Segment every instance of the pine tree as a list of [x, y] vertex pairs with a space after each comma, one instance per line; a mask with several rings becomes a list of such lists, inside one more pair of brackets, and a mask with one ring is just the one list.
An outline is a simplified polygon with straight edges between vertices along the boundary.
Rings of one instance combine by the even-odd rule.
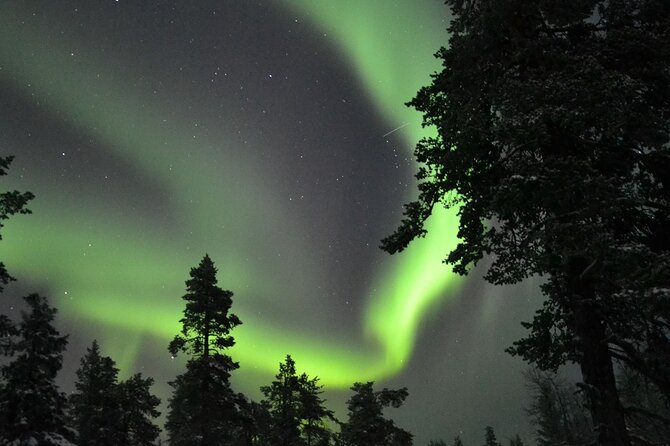
[[319, 384], [318, 376], [310, 379], [304, 372], [299, 378], [300, 394], [300, 406], [301, 432], [303, 443], [307, 446], [317, 446], [328, 445], [330, 441], [330, 432], [325, 424], [326, 420], [336, 421], [333, 412], [325, 407], [325, 400], [319, 396], [323, 393], [323, 386]]
[[460, 436], [456, 436], [454, 440], [453, 446], [463, 446], [462, 440], [461, 440]]
[[67, 427], [65, 414], [66, 396], [56, 387], [55, 378], [62, 365], [63, 353], [67, 344], [67, 337], [60, 334], [53, 325], [56, 310], [49, 306], [46, 298], [36, 294], [31, 294], [24, 298], [30, 311], [22, 313], [22, 320], [16, 329], [17, 337], [12, 344], [14, 356], [10, 362], [0, 367], [3, 382], [0, 388], [0, 444], [9, 445], [21, 445], [60, 446], [69, 445], [75, 434]]
[[[3, 226], [3, 221], [7, 219], [12, 215], [17, 214], [28, 214], [32, 212], [25, 207], [27, 203], [35, 197], [31, 192], [20, 192], [15, 190], [0, 194], [0, 230]], [[14, 280], [8, 273], [4, 264], [0, 261], [0, 293], [10, 281]], [[0, 176], [6, 175], [10, 165], [14, 158], [13, 156], [7, 156], [5, 157], [0, 157]], [[7, 325], [7, 320], [3, 321], [4, 315], [0, 315], [0, 334], [2, 334], [2, 325]]]
[[502, 446], [497, 440], [494, 430], [491, 426], [487, 426], [485, 429], [485, 442], [484, 446]]
[[233, 293], [217, 286], [216, 269], [210, 257], [206, 254], [197, 268], [191, 268], [190, 279], [186, 281], [187, 292], [183, 297], [186, 304], [181, 322], [182, 330], [169, 345], [169, 351], [175, 356], [181, 351], [191, 355], [186, 365], [187, 370], [170, 384], [175, 390], [169, 402], [169, 410], [166, 426], [170, 439], [170, 444], [174, 446], [189, 445], [207, 446], [228, 444], [241, 421], [238, 412], [238, 396], [230, 387], [231, 372], [240, 367], [224, 351], [233, 346], [235, 342], [229, 331], [242, 323], [238, 317], [230, 312]]
[[248, 399], [242, 395], [239, 395], [239, 408], [241, 421], [238, 433], [236, 436], [238, 440], [236, 444], [243, 446], [272, 446], [271, 437], [271, 433], [272, 417], [270, 412], [271, 406], [267, 401], [255, 402]]
[[542, 291], [548, 299], [531, 323], [523, 324], [531, 333], [508, 351], [551, 371], [570, 360], [580, 366], [598, 444], [612, 446], [630, 446], [625, 416], [616, 387], [613, 359], [627, 363], [646, 375], [670, 399], [670, 339], [668, 335], [670, 283], [670, 238], [664, 229], [670, 225], [670, 88], [670, 2], [653, 0], [550, 0], [534, 2], [519, 0], [446, 0], [452, 11], [449, 46], [437, 52], [444, 68], [434, 75], [431, 85], [421, 89], [411, 104], [424, 114], [424, 124], [437, 126], [437, 137], [420, 140], [415, 153], [420, 164], [418, 200], [406, 206], [405, 217], [396, 233], [383, 241], [383, 247], [391, 253], [404, 249], [412, 239], [426, 235], [425, 224], [436, 205], [458, 209], [460, 242], [446, 259], [462, 275], [486, 255], [493, 255], [485, 278], [495, 284], [515, 283], [532, 276], [545, 275]]
[[393, 421], [384, 417], [383, 409], [390, 406], [396, 408], [400, 407], [408, 395], [407, 388], [396, 390], [385, 389], [375, 392], [373, 388], [373, 382], [355, 383], [351, 388], [355, 394], [347, 401], [348, 413], [348, 421], [342, 424], [340, 437], [343, 443], [349, 446], [387, 446], [396, 445], [410, 446], [412, 442], [412, 434], [396, 426]]
[[298, 375], [296, 371], [295, 362], [290, 355], [286, 355], [285, 362], [279, 364], [279, 371], [271, 385], [260, 387], [265, 396], [270, 409], [271, 421], [270, 438], [273, 445], [291, 446], [303, 444], [309, 446], [328, 444], [330, 433], [325, 424], [326, 419], [334, 420], [333, 412], [324, 407], [324, 401], [320, 396], [322, 389], [317, 378], [311, 378], [305, 373]]
[[78, 434], [76, 443], [80, 446], [102, 446], [106, 445], [115, 446], [119, 444], [118, 432], [119, 428], [118, 422], [121, 412], [117, 397], [117, 379], [118, 371], [112, 359], [101, 355], [98, 343], [95, 339], [81, 360], [81, 364], [76, 373], [77, 377], [75, 384], [76, 392], [70, 396], [70, 413]]
[[144, 378], [138, 373], [117, 385], [117, 396], [121, 410], [119, 422], [120, 428], [120, 438], [117, 446], [147, 446], [154, 445], [160, 431], [159, 427], [150, 420], [157, 417], [161, 414], [156, 409], [160, 403], [160, 399], [151, 393], [150, 389], [154, 381], [151, 377]]
[[272, 443], [278, 446], [294, 446], [300, 444], [300, 387], [299, 378], [296, 372], [295, 361], [287, 354], [285, 362], [279, 364], [279, 371], [271, 385], [262, 387], [261, 390], [271, 407], [270, 411], [272, 418], [271, 437]]

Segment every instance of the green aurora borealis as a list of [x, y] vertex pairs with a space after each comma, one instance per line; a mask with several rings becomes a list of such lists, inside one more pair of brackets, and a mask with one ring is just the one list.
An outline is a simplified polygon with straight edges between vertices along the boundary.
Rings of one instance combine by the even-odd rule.
[[[440, 261], [454, 241], [453, 217], [441, 213], [432, 219], [428, 237], [396, 257], [385, 256], [375, 267], [367, 288], [360, 290], [363, 311], [358, 332], [321, 335], [318, 328], [325, 316], [301, 309], [327, 273], [317, 267], [311, 246], [303, 239], [300, 219], [280, 203], [269, 184], [250, 180], [271, 174], [226, 146], [226, 133], [236, 131], [225, 119], [218, 128], [195, 128], [187, 123], [204, 119], [196, 111], [178, 110], [173, 104], [189, 98], [170, 97], [171, 102], [134, 87], [127, 79], [148, 76], [140, 66], [109, 66], [85, 44], [77, 43], [76, 64], [63, 57], [76, 45], [66, 37], [57, 40], [40, 38], [41, 18], [23, 24], [6, 11], [0, 18], [0, 57], [2, 61], [2, 79], [26, 97], [38, 96], [40, 109], [106, 147], [153, 186], [171, 196], [169, 220], [189, 232], [175, 243], [174, 229], [148, 226], [141, 213], [106, 205], [93, 193], [55, 188], [36, 177], [11, 172], [12, 186], [33, 191], [38, 197], [31, 205], [34, 215], [9, 222], [2, 243], [3, 258], [15, 276], [39, 283], [46, 279], [65, 320], [85, 321], [94, 326], [106, 350], [124, 368], [132, 367], [140, 342], [149, 334], [164, 344], [176, 332], [186, 274], [206, 250], [219, 266], [221, 284], [235, 292], [235, 309], [245, 324], [234, 332], [238, 344], [231, 353], [244, 367], [272, 372], [281, 358], [289, 351], [307, 372], [318, 374], [325, 385], [347, 387], [353, 379], [376, 380], [399, 372], [410, 357], [421, 322], [440, 299], [445, 299], [457, 282]], [[360, 7], [338, 7], [332, 3], [303, 0], [284, 5], [299, 19], [328, 34], [330, 43], [342, 52], [389, 129], [404, 125], [394, 136], [402, 137], [403, 148], [409, 153], [421, 134], [418, 114], [403, 105], [437, 68], [431, 53], [445, 41], [443, 12], [438, 2], [420, 10], [403, 1], [391, 9], [372, 1]], [[291, 261], [249, 261], [247, 252], [261, 245]], [[269, 299], [280, 299], [286, 305], [277, 319], [262, 310]], [[205, 154], [217, 146], [224, 172], [209, 164]], [[306, 323], [287, 324], [285, 315], [299, 311]], [[248, 200], [241, 200], [235, 190], [243, 189]], [[223, 203], [234, 203], [234, 217]], [[399, 203], [412, 198], [406, 194], [396, 198]], [[17, 152], [16, 166], [22, 166], [21, 154]], [[272, 231], [281, 231], [282, 238], [273, 237]], [[375, 26], [369, 26], [369, 17], [375, 17]], [[266, 228], [268, 215], [274, 228]]]
[[505, 288], [485, 284], [478, 269], [467, 279], [456, 277], [442, 261], [455, 241], [456, 217], [440, 209], [429, 221], [428, 235], [397, 255], [384, 254], [377, 246], [401, 222], [402, 204], [415, 198], [413, 148], [424, 132], [419, 114], [404, 105], [440, 66], [432, 54], [447, 41], [448, 14], [442, 0], [209, 0], [189, 1], [28, 0], [0, 3], [0, 151], [16, 156], [2, 187], [34, 192], [30, 215], [13, 216], [2, 230], [0, 258], [18, 281], [7, 287], [0, 301], [0, 312], [18, 317], [20, 296], [37, 290], [49, 297], [59, 310], [59, 326], [71, 340], [60, 379], [64, 392], [70, 390], [81, 355], [94, 338], [127, 376], [138, 371], [155, 378], [164, 413], [170, 389], [167, 383], [183, 370], [183, 357], [172, 361], [166, 345], [178, 330], [188, 272], [207, 252], [219, 269], [219, 285], [234, 292], [232, 309], [244, 323], [232, 332], [237, 342], [230, 355], [241, 365], [233, 375], [234, 388], [258, 399], [258, 386], [267, 384], [286, 354], [294, 356], [298, 370], [320, 378], [330, 407], [341, 417], [352, 382], [374, 380], [378, 386], [409, 387], [410, 398], [393, 416], [399, 424], [417, 435], [415, 445], [460, 434], [466, 445], [480, 440], [481, 426], [493, 425], [500, 434], [529, 432], [519, 395], [523, 395], [522, 363], [503, 352], [523, 331], [519, 324], [539, 306], [534, 284]]

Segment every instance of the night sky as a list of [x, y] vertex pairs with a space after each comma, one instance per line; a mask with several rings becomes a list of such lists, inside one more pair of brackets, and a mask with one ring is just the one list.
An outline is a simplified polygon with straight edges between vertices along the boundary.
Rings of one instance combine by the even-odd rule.
[[166, 383], [183, 370], [183, 358], [171, 360], [166, 344], [178, 332], [187, 274], [207, 252], [218, 266], [220, 286], [235, 292], [233, 308], [244, 323], [232, 333], [239, 343], [230, 353], [241, 365], [234, 378], [235, 389], [258, 399], [258, 386], [268, 384], [286, 353], [293, 355], [299, 370], [322, 379], [330, 406], [342, 418], [352, 382], [376, 380], [379, 387], [409, 387], [410, 396], [403, 408], [388, 413], [416, 436], [415, 445], [460, 434], [467, 445], [483, 443], [483, 426], [493, 425], [501, 440], [516, 434], [531, 438], [524, 410], [526, 395], [521, 374], [526, 365], [502, 351], [524, 333], [518, 322], [529, 319], [540, 303], [535, 284], [501, 288], [485, 284], [478, 268], [466, 280], [453, 275], [441, 261], [455, 242], [454, 214], [440, 211], [429, 220], [429, 236], [394, 257], [379, 250], [379, 240], [392, 232], [401, 219], [402, 204], [415, 196], [413, 146], [429, 129], [421, 129], [421, 115], [404, 105], [440, 66], [432, 54], [447, 41], [448, 11], [440, 0], [135, 1], [1, 2], [0, 7], [0, 154], [16, 156], [1, 189], [29, 190], [38, 197], [30, 203], [33, 215], [12, 217], [3, 231], [0, 256], [18, 281], [8, 287], [0, 301], [0, 311], [18, 317], [21, 296], [31, 291], [44, 292], [59, 309], [59, 328], [71, 337], [61, 381], [64, 391], [70, 391], [80, 356], [95, 337], [126, 375], [139, 371], [156, 379], [155, 391], [166, 401], [170, 389]]

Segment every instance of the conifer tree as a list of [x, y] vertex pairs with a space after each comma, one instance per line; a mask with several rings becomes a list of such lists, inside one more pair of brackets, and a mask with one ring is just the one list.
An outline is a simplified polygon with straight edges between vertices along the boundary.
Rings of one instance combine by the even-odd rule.
[[296, 371], [295, 362], [290, 355], [286, 355], [285, 362], [279, 364], [279, 371], [271, 385], [260, 388], [267, 400], [270, 409], [271, 421], [270, 438], [272, 444], [286, 446], [303, 444], [309, 446], [329, 443], [330, 433], [325, 424], [326, 419], [334, 420], [333, 412], [324, 407], [324, 401], [320, 396], [322, 388], [317, 377], [311, 378], [305, 373], [298, 375]]
[[24, 299], [30, 311], [22, 313], [22, 320], [16, 328], [16, 337], [12, 343], [13, 359], [1, 367], [2, 382], [0, 389], [0, 444], [15, 445], [63, 446], [70, 445], [75, 433], [67, 427], [65, 414], [66, 396], [56, 387], [55, 378], [62, 365], [63, 353], [67, 344], [67, 336], [61, 335], [53, 325], [56, 310], [48, 305], [47, 299], [37, 294], [29, 294]]
[[238, 440], [236, 444], [243, 446], [272, 446], [271, 437], [271, 433], [272, 417], [270, 413], [270, 404], [266, 401], [256, 402], [248, 399], [240, 394], [240, 400], [238, 404], [241, 421], [238, 433], [236, 436]]
[[70, 413], [77, 431], [77, 444], [81, 446], [110, 445], [117, 445], [119, 441], [118, 435], [120, 412], [117, 395], [117, 379], [118, 371], [112, 358], [101, 355], [98, 343], [95, 339], [81, 360], [81, 364], [76, 373], [77, 377], [75, 384], [76, 392], [70, 396]]
[[453, 446], [463, 446], [463, 443], [460, 437], [461, 436], [456, 436], [454, 440]]
[[239, 396], [232, 390], [229, 381], [232, 373], [239, 366], [224, 351], [233, 346], [235, 342], [229, 331], [242, 323], [238, 317], [230, 312], [233, 293], [217, 286], [216, 269], [209, 256], [205, 255], [197, 268], [191, 268], [190, 279], [186, 281], [187, 292], [183, 297], [186, 303], [181, 322], [182, 330], [169, 345], [169, 350], [174, 357], [180, 352], [185, 352], [191, 356], [186, 365], [186, 372], [179, 376], [170, 384], [175, 389], [169, 403], [169, 411], [166, 426], [170, 439], [170, 444], [174, 446], [189, 445], [207, 446], [228, 444], [233, 441], [232, 436], [241, 421], [238, 412]]
[[384, 389], [380, 391], [373, 391], [373, 382], [355, 383], [351, 388], [355, 394], [347, 401], [348, 413], [348, 421], [342, 424], [340, 437], [345, 445], [350, 446], [410, 446], [412, 442], [412, 434], [396, 426], [393, 421], [384, 417], [383, 409], [390, 406], [396, 408], [400, 407], [408, 395], [407, 388], [395, 390]]
[[138, 373], [117, 385], [117, 396], [121, 412], [119, 419], [120, 431], [118, 446], [147, 446], [154, 445], [160, 431], [159, 427], [150, 420], [157, 417], [161, 414], [156, 409], [160, 403], [160, 399], [151, 393], [150, 389], [154, 381], [151, 377], [143, 378], [142, 374]]
[[485, 442], [484, 446], [502, 446], [497, 440], [494, 430], [491, 426], [487, 426], [485, 429]]
[[551, 371], [567, 361], [579, 363], [598, 445], [630, 446], [625, 414], [616, 387], [613, 358], [639, 370], [670, 398], [670, 348], [668, 299], [670, 295], [670, 238], [666, 229], [670, 223], [670, 16], [670, 2], [654, 0], [546, 0], [535, 2], [519, 0], [446, 0], [452, 12], [449, 45], [438, 52], [443, 68], [410, 104], [424, 113], [424, 124], [437, 126], [437, 136], [420, 140], [415, 153], [419, 163], [419, 200], [408, 204], [399, 229], [382, 243], [390, 253], [404, 249], [412, 239], [426, 235], [425, 223], [437, 205], [457, 209], [459, 244], [446, 256], [455, 271], [463, 275], [486, 255], [493, 255], [485, 278], [495, 284], [513, 284], [532, 276], [545, 275], [542, 290], [547, 299], [532, 322], [524, 324], [530, 334], [508, 351]]
[[303, 443], [307, 446], [315, 446], [328, 445], [330, 440], [330, 432], [325, 423], [327, 419], [335, 421], [333, 412], [325, 407], [325, 400], [319, 396], [323, 393], [323, 386], [319, 384], [318, 376], [310, 379], [304, 372], [299, 378], [300, 392], [300, 417], [302, 421], [301, 431]]
[[287, 354], [285, 362], [279, 364], [279, 371], [270, 386], [260, 387], [270, 406], [270, 412], [272, 417], [271, 436], [272, 443], [278, 446], [294, 446], [300, 443], [300, 387], [299, 378], [296, 372], [295, 363], [291, 356]]

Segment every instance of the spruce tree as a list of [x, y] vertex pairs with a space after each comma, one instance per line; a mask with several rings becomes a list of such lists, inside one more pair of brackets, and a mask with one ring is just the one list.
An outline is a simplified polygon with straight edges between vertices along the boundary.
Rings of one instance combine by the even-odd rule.
[[95, 339], [81, 360], [81, 364], [76, 373], [75, 391], [70, 397], [70, 413], [77, 431], [77, 445], [82, 446], [106, 445], [115, 446], [119, 444], [119, 420], [121, 413], [117, 396], [117, 379], [118, 371], [112, 358], [101, 355], [98, 343]]
[[300, 442], [300, 387], [299, 378], [296, 372], [295, 363], [291, 356], [287, 354], [285, 362], [279, 364], [279, 371], [270, 386], [261, 387], [262, 392], [268, 401], [272, 418], [271, 433], [271, 442], [278, 446], [297, 446]]
[[207, 446], [229, 444], [241, 421], [238, 412], [238, 396], [230, 387], [231, 372], [239, 367], [224, 351], [233, 346], [235, 342], [229, 331], [242, 323], [238, 317], [230, 312], [233, 293], [217, 286], [216, 269], [209, 256], [205, 255], [198, 267], [190, 269], [190, 279], [186, 281], [187, 292], [183, 297], [186, 303], [181, 322], [182, 330], [169, 345], [169, 351], [174, 356], [183, 351], [191, 356], [186, 365], [186, 372], [178, 376], [171, 384], [175, 391], [169, 402], [169, 410], [166, 426], [172, 446], [190, 445]]
[[262, 387], [261, 390], [265, 396], [270, 410], [271, 419], [270, 440], [273, 445], [289, 446], [298, 445], [314, 446], [329, 443], [330, 433], [325, 424], [327, 419], [334, 420], [333, 412], [324, 407], [324, 400], [320, 397], [322, 390], [317, 377], [311, 378], [305, 373], [298, 375], [296, 371], [295, 362], [290, 355], [286, 355], [285, 362], [279, 364], [279, 371], [271, 385]]
[[494, 430], [491, 426], [487, 426], [485, 429], [485, 441], [484, 446], [502, 446], [497, 440]]
[[3, 379], [0, 388], [0, 444], [11, 445], [21, 445], [60, 446], [69, 445], [74, 436], [73, 431], [67, 427], [65, 414], [66, 398], [56, 385], [55, 378], [62, 365], [63, 353], [67, 344], [67, 336], [61, 335], [53, 325], [56, 310], [48, 305], [47, 299], [37, 294], [30, 294], [24, 298], [29, 310], [22, 313], [22, 320], [16, 328], [16, 337], [12, 343], [13, 358], [10, 362], [0, 367], [0, 372]]
[[157, 418], [161, 414], [156, 409], [160, 403], [160, 399], [151, 393], [150, 389], [154, 382], [151, 377], [143, 378], [139, 372], [126, 380], [119, 383], [116, 392], [121, 412], [119, 419], [119, 438], [118, 446], [147, 446], [154, 445], [156, 440], [160, 433], [159, 427], [152, 422], [152, 418]]
[[396, 408], [400, 407], [408, 395], [407, 388], [396, 390], [384, 389], [380, 391], [373, 391], [373, 382], [355, 383], [351, 388], [355, 394], [347, 401], [348, 415], [348, 421], [342, 424], [340, 437], [344, 444], [351, 446], [410, 446], [412, 442], [412, 434], [396, 426], [393, 421], [384, 417], [383, 409], [390, 406]]
[[303, 442], [306, 446], [327, 446], [330, 442], [331, 433], [325, 424], [327, 420], [336, 421], [333, 412], [325, 407], [325, 400], [320, 396], [323, 392], [323, 386], [319, 384], [319, 377], [310, 378], [304, 373], [299, 377], [300, 393], [300, 404], [301, 434]]

